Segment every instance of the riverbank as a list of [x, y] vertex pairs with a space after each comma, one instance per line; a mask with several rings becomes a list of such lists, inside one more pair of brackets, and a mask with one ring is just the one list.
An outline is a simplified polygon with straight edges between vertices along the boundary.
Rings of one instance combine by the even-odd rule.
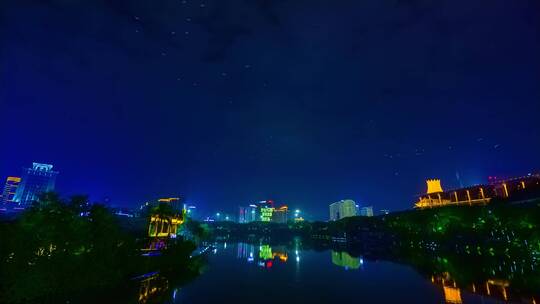
[[148, 273], [157, 273], [171, 281], [186, 282], [197, 276], [204, 263], [201, 259], [190, 256], [197, 246], [192, 242], [180, 239], [170, 240], [158, 254], [150, 255], [142, 254], [141, 249], [146, 248], [151, 240], [144, 235], [136, 235], [122, 229], [115, 217], [105, 206], [94, 205], [85, 213], [81, 215], [78, 202], [73, 200], [64, 201], [53, 193], [42, 196], [41, 200], [17, 218], [0, 226], [0, 237], [2, 241], [0, 252], [2, 266], [0, 271], [2, 302], [9, 303], [56, 303], [60, 302], [87, 303], [105, 299], [136, 298], [140, 282], [132, 279]]

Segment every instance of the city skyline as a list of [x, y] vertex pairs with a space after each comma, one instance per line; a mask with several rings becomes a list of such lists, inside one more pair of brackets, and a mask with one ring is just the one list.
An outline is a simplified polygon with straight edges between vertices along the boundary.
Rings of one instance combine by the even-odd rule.
[[56, 188], [64, 195], [87, 194], [93, 199], [132, 208], [147, 200], [166, 195], [182, 195], [188, 202], [214, 210], [227, 209], [232, 213], [238, 206], [269, 198], [313, 212], [315, 218], [327, 218], [328, 204], [348, 197], [379, 209], [405, 210], [424, 191], [424, 180], [439, 177], [449, 189], [486, 182], [489, 176], [513, 177], [539, 172], [538, 162], [540, 126], [536, 122], [540, 107], [539, 69], [538, 2], [491, 2], [399, 3], [346, 1], [339, 5], [329, 1], [254, 2], [236, 1], [206, 1], [201, 8], [200, 3], [167, 0], [163, 2], [128, 1], [88, 3], [53, 0], [48, 5], [37, 1], [5, 1], [1, 5], [3, 47], [0, 57], [0, 128], [11, 131], [8, 148], [0, 150], [0, 176], [18, 176], [21, 167], [35, 161], [54, 164], [62, 173]]

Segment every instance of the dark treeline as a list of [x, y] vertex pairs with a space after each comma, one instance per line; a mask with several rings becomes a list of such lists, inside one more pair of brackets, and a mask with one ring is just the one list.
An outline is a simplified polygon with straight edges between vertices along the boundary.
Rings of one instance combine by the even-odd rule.
[[120, 228], [116, 217], [105, 206], [97, 204], [89, 205], [86, 197], [78, 196], [65, 201], [53, 193], [46, 193], [30, 208], [15, 220], [5, 221], [0, 224], [0, 257], [2, 266], [0, 270], [0, 287], [1, 301], [9, 303], [26, 302], [88, 302], [104, 298], [110, 300], [115, 297], [137, 297], [132, 291], [137, 288], [130, 278], [146, 273], [158, 271], [179, 281], [187, 280], [197, 275], [200, 262], [189, 258], [195, 247], [194, 243], [180, 240], [170, 243], [162, 255], [154, 257], [141, 256], [141, 249], [147, 246], [148, 239], [143, 235], [135, 235]]

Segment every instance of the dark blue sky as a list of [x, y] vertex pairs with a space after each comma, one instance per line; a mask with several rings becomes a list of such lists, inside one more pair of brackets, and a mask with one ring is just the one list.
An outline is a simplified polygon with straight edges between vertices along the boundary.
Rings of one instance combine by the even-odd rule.
[[128, 1], [7, 0], [0, 3], [0, 126], [3, 131], [0, 176], [16, 175], [33, 161], [52, 163], [60, 172], [57, 188], [62, 194], [87, 193], [96, 201], [108, 196], [115, 204], [133, 206], [148, 199], [164, 196], [181, 196], [207, 210], [236, 210], [237, 206], [268, 198], [307, 210], [315, 217], [326, 218], [328, 203], [347, 197], [379, 209], [399, 210], [411, 207], [417, 193], [423, 192], [425, 178], [440, 177], [447, 188], [458, 186], [456, 171], [464, 184], [484, 182], [488, 175], [510, 176], [538, 172], [540, 149], [540, 3], [536, 1], [495, 0], [485, 1], [288, 0]]

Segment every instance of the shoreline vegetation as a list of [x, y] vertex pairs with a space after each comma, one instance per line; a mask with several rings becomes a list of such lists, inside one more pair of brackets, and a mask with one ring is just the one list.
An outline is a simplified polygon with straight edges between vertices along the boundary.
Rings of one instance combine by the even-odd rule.
[[0, 255], [2, 266], [0, 271], [2, 302], [11, 303], [56, 303], [61, 302], [88, 303], [103, 299], [111, 300], [116, 299], [141, 301], [136, 278], [144, 278], [146, 274], [158, 274], [177, 284], [186, 282], [196, 277], [205, 263], [201, 257], [190, 258], [197, 245], [193, 242], [179, 239], [168, 242], [167, 247], [156, 256], [142, 256], [141, 251], [151, 240], [142, 233], [134, 233], [121, 228], [118, 220], [109, 209], [102, 205], [88, 205], [86, 196], [77, 196], [64, 201], [56, 193], [46, 193], [30, 208], [13, 221], [0, 223], [0, 234], [2, 245], [0, 249]]
[[[481, 206], [453, 206], [400, 212], [376, 217], [352, 217], [333, 222], [305, 222], [282, 224], [256, 222], [244, 224], [229, 222], [200, 223], [188, 219], [181, 227], [193, 241], [185, 240], [181, 237], [167, 242], [167, 246], [156, 255], [144, 256], [141, 249], [147, 248], [152, 239], [146, 236], [147, 219], [119, 219], [102, 205], [86, 205], [87, 197], [79, 196], [63, 200], [53, 193], [48, 193], [15, 220], [0, 223], [2, 269], [0, 270], [2, 301], [9, 303], [34, 302], [46, 303], [57, 302], [89, 303], [101, 299], [127, 299], [138, 303], [158, 302], [170, 286], [180, 286], [197, 277], [205, 266], [204, 256], [191, 257], [198, 245], [217, 241], [286, 244], [300, 244], [303, 250], [346, 252], [353, 258], [362, 257], [369, 260], [384, 260], [410, 265], [434, 282], [453, 282], [453, 286], [471, 290], [482, 290], [474, 284], [490, 285], [482, 282], [498, 282], [512, 287], [507, 292], [531, 297], [539, 294], [540, 276], [538, 261], [540, 257], [540, 201], [514, 205], [504, 201], [497, 201]], [[155, 295], [143, 290], [138, 281], [157, 284]]]

